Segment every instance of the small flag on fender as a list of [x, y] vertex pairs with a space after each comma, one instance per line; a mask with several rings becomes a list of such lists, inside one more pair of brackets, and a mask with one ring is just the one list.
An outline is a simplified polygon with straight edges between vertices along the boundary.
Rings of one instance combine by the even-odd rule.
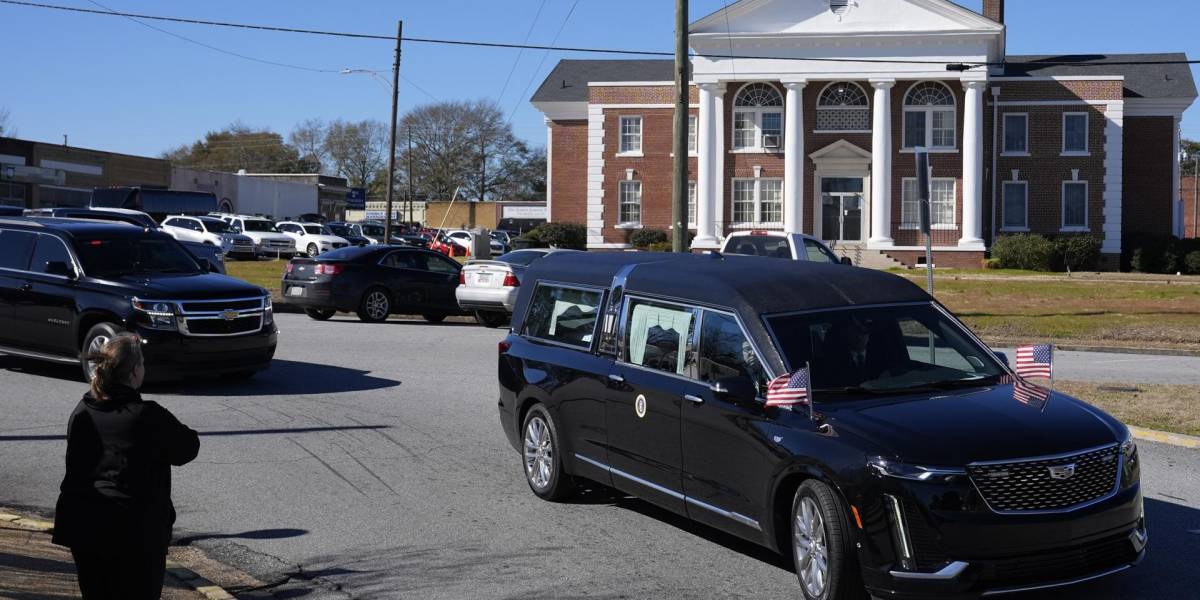
[[1022, 346], [1017, 349], [1015, 371], [1018, 376], [1025, 377], [1036, 377], [1053, 378], [1053, 346], [1047, 344]]
[[767, 387], [766, 406], [791, 406], [808, 403], [810, 396], [810, 379], [809, 368], [805, 367], [793, 373], [781, 375], [770, 382]]

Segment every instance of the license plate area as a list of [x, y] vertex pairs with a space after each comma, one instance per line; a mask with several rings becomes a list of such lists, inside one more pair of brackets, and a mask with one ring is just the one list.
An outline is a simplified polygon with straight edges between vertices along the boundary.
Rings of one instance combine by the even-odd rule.
[[303, 296], [305, 292], [305, 288], [301, 286], [289, 286], [287, 290], [287, 296], [294, 297]]

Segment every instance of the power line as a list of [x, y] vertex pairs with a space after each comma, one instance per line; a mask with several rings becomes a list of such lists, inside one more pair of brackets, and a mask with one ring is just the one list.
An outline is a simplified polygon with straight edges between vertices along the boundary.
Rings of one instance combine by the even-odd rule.
[[[521, 48], [506, 78], [501, 91], [497, 98], [497, 102], [501, 102], [513, 75], [519, 64], [525, 49]], [[542, 0], [536, 12], [524, 39], [523, 43], [527, 43], [534, 30], [538, 20], [544, 9], [546, 4], [546, 0]]]
[[[549, 50], [543, 52], [542, 56], [537, 66], [532, 73], [530, 78], [522, 93], [518, 98], [516, 103], [507, 120], [510, 123], [522, 104], [524, 99], [527, 95], [550, 52]], [[574, 0], [572, 5], [552, 40], [550, 45], [554, 45], [557, 41], [577, 7], [580, 0]], [[502, 101], [502, 98], [498, 100]]]

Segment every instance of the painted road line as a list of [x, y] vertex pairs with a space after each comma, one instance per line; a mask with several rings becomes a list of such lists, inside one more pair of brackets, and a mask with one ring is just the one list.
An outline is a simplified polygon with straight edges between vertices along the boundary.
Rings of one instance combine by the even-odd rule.
[[1171, 433], [1131, 426], [1128, 427], [1136, 439], [1138, 439], [1193, 449], [1200, 449], [1200, 437], [1181, 434]]

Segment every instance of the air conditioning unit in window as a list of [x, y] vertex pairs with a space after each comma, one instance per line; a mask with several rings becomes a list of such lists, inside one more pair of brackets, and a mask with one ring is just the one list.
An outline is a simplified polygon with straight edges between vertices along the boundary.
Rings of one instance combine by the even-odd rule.
[[763, 147], [767, 149], [776, 149], [780, 148], [781, 142], [781, 135], [763, 135]]

